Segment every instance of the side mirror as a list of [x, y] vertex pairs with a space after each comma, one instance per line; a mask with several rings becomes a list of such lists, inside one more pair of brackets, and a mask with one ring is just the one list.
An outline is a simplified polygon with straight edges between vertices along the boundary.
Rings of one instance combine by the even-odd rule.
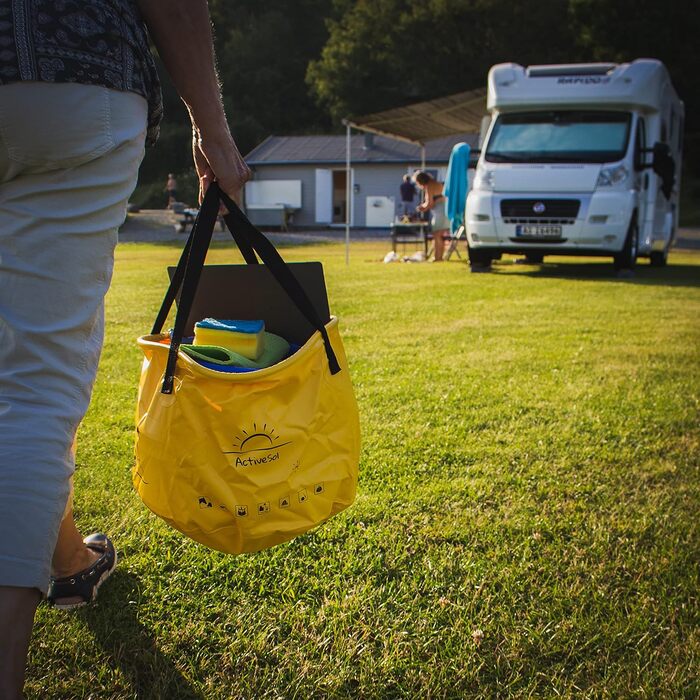
[[653, 171], [660, 177], [662, 182], [661, 189], [665, 197], [670, 199], [675, 183], [675, 162], [671, 154], [671, 150], [668, 143], [656, 142], [652, 150], [653, 154], [652, 167]]

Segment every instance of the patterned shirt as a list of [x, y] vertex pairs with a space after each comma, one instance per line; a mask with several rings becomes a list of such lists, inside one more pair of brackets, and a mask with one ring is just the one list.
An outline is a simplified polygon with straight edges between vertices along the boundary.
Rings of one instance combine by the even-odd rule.
[[163, 110], [160, 86], [153, 58], [149, 48], [146, 29], [134, 0], [0, 0], [0, 84], [29, 81], [88, 84], [137, 93], [147, 99], [149, 107], [147, 142], [153, 145], [157, 137]]

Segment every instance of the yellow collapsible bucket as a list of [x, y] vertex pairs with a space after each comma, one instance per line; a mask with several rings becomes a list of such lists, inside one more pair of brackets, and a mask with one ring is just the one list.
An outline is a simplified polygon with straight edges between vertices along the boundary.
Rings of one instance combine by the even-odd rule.
[[[136, 452], [133, 481], [138, 494], [149, 509], [189, 537], [212, 548], [234, 554], [257, 551], [288, 540], [316, 526], [353, 503], [356, 494], [360, 441], [358, 411], [336, 317], [324, 324], [317, 318], [309, 319], [317, 329], [298, 351], [274, 366], [247, 373], [224, 373], [201, 365], [178, 349], [196, 285], [218, 210], [218, 193], [231, 211], [225, 221], [236, 228], [236, 240], [248, 259], [253, 249], [309, 317], [314, 315], [280, 266], [284, 265], [271, 244], [252, 226], [234, 204], [212, 186], [208, 191], [153, 333], [137, 340], [144, 354], [138, 398]], [[159, 332], [181, 279], [182, 291], [175, 327], [170, 337]]]

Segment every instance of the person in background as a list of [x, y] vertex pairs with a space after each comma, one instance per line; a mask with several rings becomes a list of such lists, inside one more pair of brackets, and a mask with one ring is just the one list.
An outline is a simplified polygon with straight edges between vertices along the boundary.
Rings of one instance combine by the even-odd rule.
[[177, 201], [177, 182], [175, 177], [173, 173], [169, 173], [167, 181], [165, 190], [168, 196], [167, 208], [171, 206]]
[[431, 226], [432, 230], [435, 262], [443, 261], [444, 245], [444, 236], [449, 234], [450, 223], [446, 216], [444, 203], [443, 184], [424, 171], [417, 171], [414, 177], [416, 182], [422, 191], [422, 201], [417, 208], [419, 212], [431, 212]]
[[[105, 534], [97, 533], [83, 539], [72, 517], [73, 443], [89, 402], [104, 334], [104, 299], [112, 273], [114, 248], [147, 143], [155, 142], [162, 111], [161, 95], [144, 21], [192, 121], [192, 149], [201, 195], [215, 178], [223, 190], [235, 199], [250, 174], [229, 131], [215, 67], [207, 0], [88, 0], [78, 3], [19, 0], [2, 5], [0, 72], [0, 294], [0, 699], [21, 699], [29, 643], [35, 611], [43, 595], [64, 608], [89, 603], [116, 564], [115, 546]], [[92, 483], [94, 489], [104, 493], [103, 483]]]
[[400, 191], [401, 199], [399, 211], [399, 217], [411, 217], [415, 212], [414, 202], [416, 194], [416, 188], [409, 174], [403, 175], [403, 180], [400, 186]]

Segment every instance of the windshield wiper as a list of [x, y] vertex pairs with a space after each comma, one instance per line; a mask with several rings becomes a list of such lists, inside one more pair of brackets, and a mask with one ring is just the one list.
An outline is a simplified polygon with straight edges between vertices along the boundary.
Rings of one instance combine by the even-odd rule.
[[487, 152], [486, 156], [487, 160], [490, 160], [494, 162], [528, 162], [532, 159], [530, 157], [526, 156], [512, 154], [494, 153], [489, 153]]
[[533, 153], [521, 155], [512, 154], [486, 153], [486, 159], [493, 162], [503, 162], [543, 164], [597, 164], [611, 160], [592, 156], [587, 157], [583, 156], [571, 156], [566, 154], [550, 155]]

